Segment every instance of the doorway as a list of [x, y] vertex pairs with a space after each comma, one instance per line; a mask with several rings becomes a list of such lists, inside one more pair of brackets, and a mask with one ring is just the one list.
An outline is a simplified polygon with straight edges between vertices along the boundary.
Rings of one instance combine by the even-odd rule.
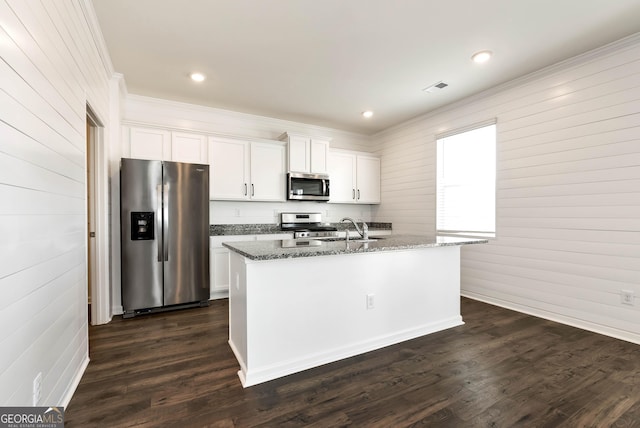
[[105, 161], [106, 157], [104, 139], [104, 129], [101, 122], [87, 104], [86, 113], [86, 208], [87, 215], [86, 224], [86, 260], [88, 320], [91, 325], [103, 324], [110, 320], [109, 301], [108, 251], [109, 245], [109, 233], [106, 195], [108, 195], [108, 173]]
[[92, 313], [92, 288], [96, 286], [95, 273], [95, 257], [96, 253], [95, 248], [95, 127], [88, 115], [86, 117], [86, 173], [87, 193], [86, 197], [87, 209], [87, 282], [87, 286], [89, 325], [91, 321], [97, 319]]

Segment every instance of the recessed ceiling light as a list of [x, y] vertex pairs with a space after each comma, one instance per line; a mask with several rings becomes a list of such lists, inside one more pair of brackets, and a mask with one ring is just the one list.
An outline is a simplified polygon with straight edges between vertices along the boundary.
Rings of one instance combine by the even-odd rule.
[[492, 56], [492, 52], [488, 50], [484, 50], [476, 53], [472, 55], [471, 59], [475, 62], [478, 63], [483, 63], [488, 61]]
[[366, 118], [369, 118], [373, 116], [373, 111], [368, 110], [363, 112], [362, 111], [362, 116]]
[[192, 73], [190, 76], [193, 81], [197, 82], [201, 82], [205, 80], [205, 76], [201, 73]]

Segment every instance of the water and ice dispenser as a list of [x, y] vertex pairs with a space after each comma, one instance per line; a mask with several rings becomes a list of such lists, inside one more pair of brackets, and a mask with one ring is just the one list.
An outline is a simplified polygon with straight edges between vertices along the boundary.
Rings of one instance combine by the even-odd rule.
[[154, 212], [131, 212], [131, 240], [154, 240]]

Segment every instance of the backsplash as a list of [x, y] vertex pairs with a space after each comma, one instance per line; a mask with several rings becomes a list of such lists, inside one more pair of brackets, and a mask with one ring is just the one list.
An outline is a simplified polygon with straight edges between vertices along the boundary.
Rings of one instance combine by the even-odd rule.
[[351, 217], [359, 221], [370, 222], [372, 209], [370, 205], [344, 204], [332, 204], [324, 202], [258, 202], [210, 201], [210, 224], [280, 224], [280, 212], [321, 212], [323, 222], [335, 223], [344, 217]]

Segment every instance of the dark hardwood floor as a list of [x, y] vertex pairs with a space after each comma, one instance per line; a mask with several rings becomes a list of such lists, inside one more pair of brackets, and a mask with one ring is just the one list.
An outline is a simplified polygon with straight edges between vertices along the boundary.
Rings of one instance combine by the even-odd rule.
[[110, 324], [90, 328], [90, 364], [66, 412], [66, 427], [109, 427], [132, 426], [193, 427], [317, 426], [397, 427], [412, 426], [455, 427], [636, 427], [640, 426], [640, 346], [463, 298], [462, 309], [465, 325], [310, 370], [246, 389], [242, 388], [236, 373], [239, 367], [227, 343], [227, 300], [214, 301], [210, 307], [152, 315], [124, 321], [118, 317]]

